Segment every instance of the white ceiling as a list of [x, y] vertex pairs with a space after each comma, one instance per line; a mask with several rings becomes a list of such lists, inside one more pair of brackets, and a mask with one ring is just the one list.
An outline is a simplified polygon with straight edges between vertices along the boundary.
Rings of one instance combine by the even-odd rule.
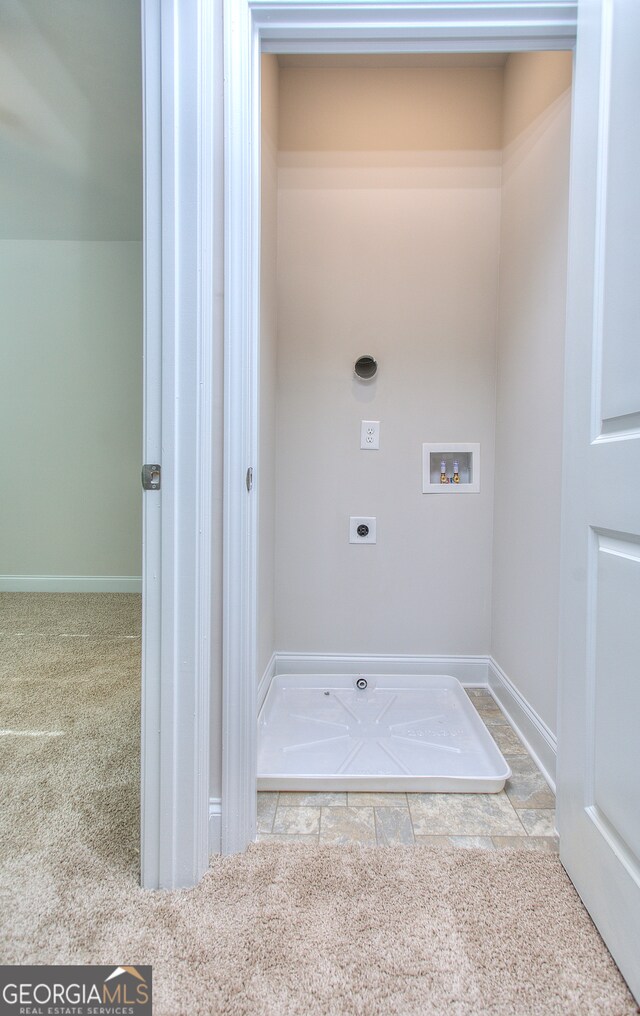
[[2, 0], [0, 15], [0, 216], [2, 238], [89, 239], [139, 239], [141, 235], [142, 141], [140, 32], [139, 0]]

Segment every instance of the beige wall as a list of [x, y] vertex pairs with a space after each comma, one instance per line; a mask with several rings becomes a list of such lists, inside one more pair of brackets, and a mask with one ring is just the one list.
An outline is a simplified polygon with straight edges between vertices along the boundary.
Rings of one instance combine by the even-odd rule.
[[509, 171], [509, 163], [513, 154], [513, 148], [508, 148], [515, 142], [522, 143], [525, 135], [535, 130], [536, 123], [544, 130], [549, 117], [550, 108], [563, 94], [566, 99], [572, 83], [572, 54], [568, 52], [530, 52], [511, 54], [507, 59], [504, 70], [503, 95], [502, 138], [504, 151], [505, 172]]
[[[392, 653], [487, 653], [490, 641], [496, 311], [499, 225], [501, 69], [414, 68], [365, 70], [281, 68], [280, 81], [280, 156], [278, 242], [278, 333], [276, 571], [276, 646], [282, 651]], [[479, 441], [482, 449], [481, 494], [446, 497], [422, 494], [421, 447], [423, 441]], [[357, 514], [377, 516], [377, 546], [349, 546], [348, 517]], [[364, 352], [375, 355], [380, 365], [378, 380], [366, 388], [352, 380], [353, 361]], [[381, 451], [360, 451], [360, 420], [381, 420]]]
[[276, 371], [277, 347], [277, 244], [279, 69], [276, 55], [263, 54], [262, 59], [262, 134], [261, 143], [262, 175], [260, 353], [260, 411], [259, 456], [257, 475], [259, 506], [258, 558], [257, 679], [261, 677], [275, 649], [275, 469]]
[[493, 151], [500, 146], [500, 110], [502, 68], [348, 67], [285, 67], [282, 71], [280, 94], [280, 150], [286, 152], [411, 152]]
[[498, 328], [495, 517], [493, 547], [493, 611], [492, 654], [520, 692], [554, 732], [556, 728], [561, 469], [570, 110], [571, 53], [532, 53], [511, 55], [505, 69], [501, 247]]

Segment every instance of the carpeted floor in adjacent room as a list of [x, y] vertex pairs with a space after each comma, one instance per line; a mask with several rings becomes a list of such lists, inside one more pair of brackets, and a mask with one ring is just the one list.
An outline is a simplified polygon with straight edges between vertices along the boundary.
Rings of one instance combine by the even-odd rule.
[[554, 853], [417, 848], [259, 844], [240, 857], [214, 858], [209, 872], [196, 890], [150, 894], [138, 888], [139, 670], [139, 597], [98, 595], [2, 594], [0, 600], [2, 811], [0, 816], [2, 963], [153, 964], [155, 1016], [376, 1016], [451, 1015], [462, 1016], [626, 1016], [638, 1010]]

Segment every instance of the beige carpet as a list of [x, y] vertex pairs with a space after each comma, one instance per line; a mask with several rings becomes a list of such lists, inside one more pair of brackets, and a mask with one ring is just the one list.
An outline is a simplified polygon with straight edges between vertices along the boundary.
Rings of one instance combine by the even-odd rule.
[[96, 636], [77, 610], [75, 635], [67, 638], [48, 613], [47, 634], [38, 633], [37, 616], [23, 606], [15, 614], [26, 633], [0, 635], [3, 798], [0, 820], [2, 963], [153, 963], [156, 1016], [325, 1016], [428, 1016], [434, 1014], [513, 1016], [626, 1016], [638, 1010], [555, 856], [548, 854], [400, 848], [356, 848], [262, 845], [237, 858], [216, 859], [199, 888], [188, 892], [148, 894], [137, 888], [138, 672], [139, 642], [125, 616]]

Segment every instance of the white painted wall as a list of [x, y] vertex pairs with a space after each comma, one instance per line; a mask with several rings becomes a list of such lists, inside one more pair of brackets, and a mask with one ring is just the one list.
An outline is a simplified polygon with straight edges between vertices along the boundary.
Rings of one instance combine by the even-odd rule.
[[0, 125], [0, 298], [2, 305], [3, 370], [0, 374], [2, 521], [0, 528], [0, 583], [3, 588], [28, 588], [28, 576], [50, 576], [53, 590], [60, 576], [140, 576], [141, 520], [140, 462], [142, 410], [141, 93], [139, 4], [121, 0], [89, 0], [79, 6], [74, 0], [26, 0], [6, 4], [0, 43], [3, 116]]
[[523, 53], [509, 56], [505, 69], [504, 96], [504, 131], [497, 379], [495, 516], [493, 540], [493, 600], [492, 655], [531, 706], [555, 733], [556, 726], [561, 467], [570, 113], [571, 53]]
[[2, 307], [3, 359], [0, 406], [0, 471], [3, 493], [0, 558], [3, 575], [135, 576], [140, 574], [140, 471], [142, 363], [141, 242], [2, 240], [0, 244], [0, 303]]
[[261, 148], [262, 167], [261, 220], [260, 399], [259, 459], [257, 473], [257, 492], [259, 499], [258, 571], [257, 680], [262, 676], [276, 647], [275, 642], [275, 471], [277, 324], [278, 154], [279, 96], [279, 67], [276, 55], [264, 54], [262, 58], [262, 125]]
[[[280, 73], [280, 147], [278, 249], [278, 335], [276, 569], [276, 645], [281, 651], [395, 653], [487, 653], [490, 644], [495, 368], [495, 322], [498, 270], [502, 69], [498, 68], [283, 68]], [[455, 440], [482, 444], [481, 493], [447, 497], [421, 494], [421, 442]], [[348, 517], [357, 514], [377, 516], [377, 546], [349, 546]], [[352, 380], [353, 361], [362, 353], [371, 353], [380, 361], [379, 378], [368, 387]], [[381, 420], [381, 451], [365, 452], [359, 449], [360, 420]]]

